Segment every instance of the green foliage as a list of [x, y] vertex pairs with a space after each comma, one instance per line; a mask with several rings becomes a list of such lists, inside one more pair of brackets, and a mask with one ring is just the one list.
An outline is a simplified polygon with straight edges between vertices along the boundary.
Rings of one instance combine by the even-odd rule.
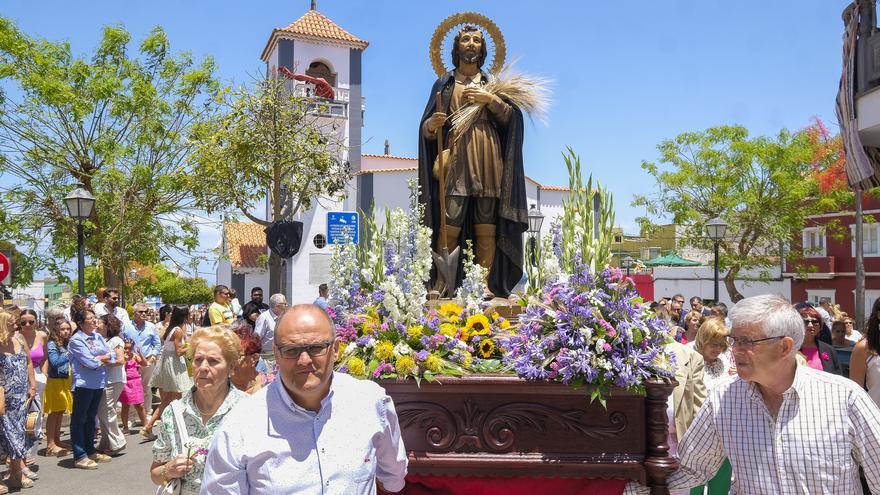
[[[197, 145], [194, 192], [199, 205], [210, 213], [235, 207], [251, 220], [264, 225], [278, 219], [290, 219], [300, 211], [309, 209], [320, 196], [342, 193], [351, 176], [347, 163], [342, 160], [342, 134], [331, 119], [319, 116], [325, 109], [313, 99], [294, 95], [285, 78], [273, 76], [258, 81], [251, 87], [241, 87], [235, 90], [227, 88], [218, 93], [216, 100], [221, 109], [214, 117], [194, 127], [193, 138]], [[272, 218], [267, 222], [250, 213], [253, 205], [265, 197], [266, 191], [270, 191], [269, 199]]]
[[698, 132], [683, 133], [658, 145], [660, 156], [657, 163], [645, 161], [641, 167], [656, 180], [657, 192], [650, 196], [636, 196], [632, 205], [646, 208], [647, 215], [638, 220], [647, 228], [657, 219], [667, 217], [684, 228], [681, 244], [710, 249], [713, 243], [705, 233], [705, 223], [717, 215], [729, 225], [725, 240], [720, 241], [720, 267], [726, 271], [725, 284], [732, 299], [736, 302], [741, 296], [732, 282], [740, 271], [750, 269], [765, 269], [778, 265], [783, 248], [803, 228], [806, 216], [839, 208], [846, 195], [821, 195], [811, 170], [814, 148], [806, 132], [792, 133], [784, 129], [774, 137], [750, 137], [746, 128], [739, 126], [717, 126]]
[[0, 17], [0, 77], [12, 90], [0, 101], [0, 175], [6, 185], [0, 188], [4, 212], [0, 219], [4, 239], [14, 242], [34, 271], [47, 270], [61, 276], [63, 263], [76, 254], [76, 223], [68, 217], [62, 199], [80, 182], [97, 200], [93, 215], [86, 223], [86, 255], [102, 267], [108, 283], [116, 286], [121, 269], [130, 259], [150, 264], [188, 252], [197, 245], [197, 226], [184, 212], [193, 205], [188, 190], [191, 174], [188, 162], [192, 144], [186, 139], [189, 127], [203, 118], [210, 100], [205, 98], [217, 89], [212, 59], [195, 61], [189, 53], [172, 54], [166, 33], [158, 26], [134, 48], [129, 34], [122, 26], [108, 26], [90, 58], [72, 55], [69, 43], [35, 39], [20, 31], [9, 19]]

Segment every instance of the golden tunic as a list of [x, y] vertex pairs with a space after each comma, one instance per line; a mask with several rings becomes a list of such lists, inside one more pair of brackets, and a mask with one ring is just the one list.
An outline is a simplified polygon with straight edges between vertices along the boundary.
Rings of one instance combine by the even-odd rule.
[[[449, 136], [445, 144], [447, 148], [455, 141], [451, 163], [447, 164], [446, 185], [446, 194], [450, 196], [461, 196], [501, 198], [502, 159], [501, 144], [498, 128], [506, 126], [512, 112], [512, 107], [503, 101], [492, 101], [482, 109], [478, 118], [471, 128], [456, 143], [455, 136]], [[481, 74], [476, 74], [473, 78], [461, 75], [456, 70], [454, 86], [448, 112], [449, 116], [468, 103], [463, 101], [463, 89], [469, 85], [480, 85]]]

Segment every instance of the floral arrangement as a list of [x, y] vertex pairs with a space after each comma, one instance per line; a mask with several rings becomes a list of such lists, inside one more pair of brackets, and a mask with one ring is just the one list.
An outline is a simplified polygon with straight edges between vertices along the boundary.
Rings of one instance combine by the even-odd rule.
[[436, 375], [450, 375], [457, 376], [490, 362], [498, 362], [502, 354], [495, 341], [498, 335], [504, 334], [511, 324], [497, 314], [489, 316], [480, 313], [469, 315], [463, 307], [453, 303], [447, 303], [428, 311], [414, 323], [407, 325], [393, 319], [380, 303], [373, 303], [367, 307], [365, 313], [358, 315], [350, 315], [344, 327], [338, 327], [337, 334], [342, 342], [336, 366], [337, 370], [361, 378], [375, 379], [390, 378], [404, 379], [408, 378], [433, 380]]
[[521, 317], [518, 332], [502, 343], [506, 350], [504, 361], [521, 377], [533, 380], [558, 380], [576, 386], [592, 384], [592, 399], [602, 400], [611, 386], [634, 390], [642, 390], [646, 379], [653, 376], [667, 377], [674, 375], [674, 355], [664, 349], [670, 339], [667, 324], [652, 313], [619, 269], [607, 268], [594, 277], [590, 269], [585, 266], [565, 282], [554, 282], [547, 285], [540, 300], [533, 299]]

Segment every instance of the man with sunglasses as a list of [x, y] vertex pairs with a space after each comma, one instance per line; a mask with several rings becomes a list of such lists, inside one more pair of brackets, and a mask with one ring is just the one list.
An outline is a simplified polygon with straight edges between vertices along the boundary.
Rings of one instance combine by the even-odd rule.
[[407, 459], [393, 402], [376, 383], [332, 371], [339, 348], [333, 324], [326, 312], [316, 305], [299, 305], [288, 309], [277, 322], [274, 343], [274, 353], [278, 367], [278, 379], [240, 402], [226, 417], [216, 436], [207, 456], [201, 490], [202, 494], [303, 493], [374, 494], [377, 480], [381, 488], [394, 493], [403, 489], [407, 468]]
[[[738, 376], [715, 387], [683, 438], [680, 450], [680, 468], [668, 478], [669, 489], [687, 489], [703, 484], [713, 477], [727, 455], [735, 476], [730, 494], [864, 494], [858, 468], [863, 468], [871, 493], [880, 493], [880, 409], [857, 384], [842, 377], [798, 365], [795, 357], [804, 338], [805, 328], [800, 314], [780, 295], [763, 295], [743, 299], [729, 313], [733, 329], [727, 339], [733, 350]], [[631, 483], [625, 493], [648, 493], [647, 489]]]
[[114, 288], [108, 288], [103, 291], [103, 305], [96, 305], [94, 310], [97, 319], [106, 314], [111, 314], [123, 322], [124, 325], [129, 325], [131, 320], [127, 312], [124, 308], [119, 306], [120, 298], [120, 293], [118, 289]]

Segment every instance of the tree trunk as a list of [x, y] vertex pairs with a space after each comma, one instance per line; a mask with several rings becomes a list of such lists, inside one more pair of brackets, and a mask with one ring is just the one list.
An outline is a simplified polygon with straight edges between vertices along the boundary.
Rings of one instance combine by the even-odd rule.
[[270, 295], [273, 294], [281, 293], [282, 285], [282, 278], [284, 274], [282, 272], [282, 258], [270, 250], [269, 263], [269, 289]]
[[[121, 289], [122, 280], [120, 276], [120, 272], [116, 267], [110, 266], [108, 263], [103, 265], [104, 288], [112, 288]], [[98, 287], [90, 288], [86, 287], [86, 292], [97, 291]], [[100, 302], [102, 296], [100, 294], [96, 294]]]
[[731, 300], [735, 304], [745, 297], [739, 292], [734, 283], [739, 271], [739, 268], [730, 268], [727, 273], [724, 277], [724, 284]]

